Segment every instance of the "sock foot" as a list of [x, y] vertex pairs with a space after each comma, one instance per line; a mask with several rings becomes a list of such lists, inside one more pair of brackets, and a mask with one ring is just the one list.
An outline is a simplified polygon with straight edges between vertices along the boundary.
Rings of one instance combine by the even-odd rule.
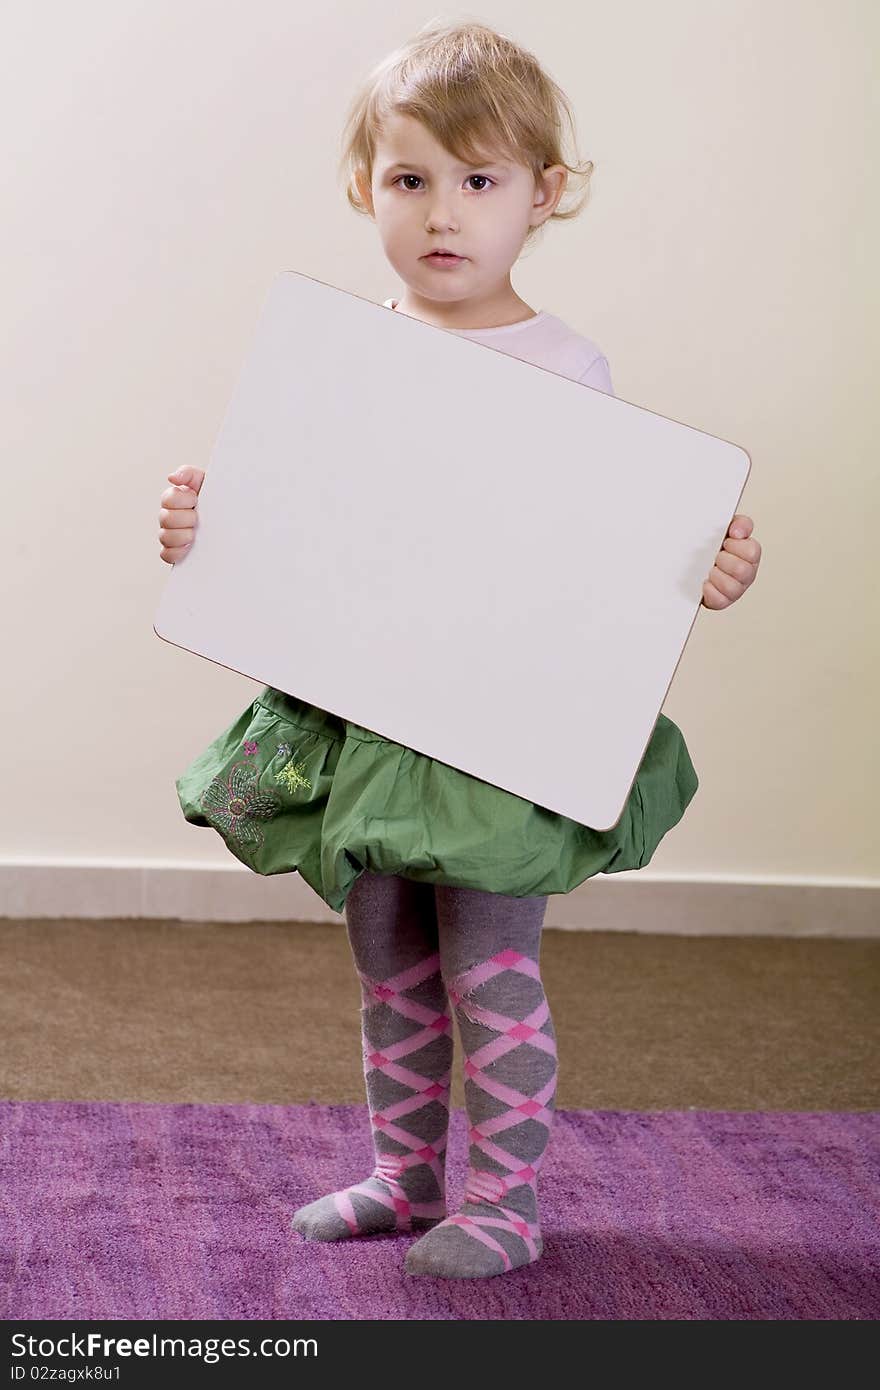
[[330, 1194], [300, 1208], [292, 1215], [290, 1226], [308, 1239], [329, 1241], [376, 1234], [426, 1230], [439, 1224], [446, 1215], [446, 1202], [410, 1203], [397, 1183], [393, 1184], [370, 1176], [365, 1182]]
[[404, 1266], [406, 1274], [450, 1278], [483, 1278], [503, 1274], [539, 1259], [544, 1247], [537, 1223], [526, 1222], [516, 1211], [500, 1209], [493, 1204], [465, 1202], [458, 1213], [442, 1221], [407, 1250]]

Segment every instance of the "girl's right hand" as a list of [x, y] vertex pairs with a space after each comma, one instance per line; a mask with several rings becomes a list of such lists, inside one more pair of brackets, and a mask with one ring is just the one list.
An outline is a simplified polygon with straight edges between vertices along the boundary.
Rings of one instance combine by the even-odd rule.
[[199, 492], [205, 476], [204, 470], [191, 466], [183, 466], [167, 476], [170, 482], [175, 485], [165, 491], [161, 497], [162, 507], [159, 514], [160, 525], [159, 538], [161, 549], [160, 558], [169, 563], [177, 562], [187, 553], [193, 541], [197, 519], [195, 510]]

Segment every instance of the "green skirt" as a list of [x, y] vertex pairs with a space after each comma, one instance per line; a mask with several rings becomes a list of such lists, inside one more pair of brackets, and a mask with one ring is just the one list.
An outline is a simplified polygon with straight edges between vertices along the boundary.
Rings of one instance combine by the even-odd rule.
[[349, 890], [364, 871], [518, 896], [566, 893], [592, 875], [639, 869], [648, 864], [660, 840], [681, 818], [699, 784], [683, 736], [675, 723], [660, 713], [620, 819], [611, 830], [595, 830], [268, 686], [190, 765], [175, 782], [185, 820], [218, 831], [231, 853], [255, 873], [266, 875], [297, 871], [332, 910], [342, 913]]

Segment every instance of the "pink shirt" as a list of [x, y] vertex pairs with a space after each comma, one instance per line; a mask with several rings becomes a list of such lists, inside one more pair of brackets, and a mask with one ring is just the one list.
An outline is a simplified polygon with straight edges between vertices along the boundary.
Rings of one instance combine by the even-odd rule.
[[[571, 329], [563, 320], [546, 311], [540, 311], [531, 317], [510, 325], [480, 329], [450, 329], [462, 336], [485, 342], [495, 348], [610, 394], [614, 394], [607, 360], [595, 342]], [[398, 302], [389, 298], [383, 306], [395, 309]]]

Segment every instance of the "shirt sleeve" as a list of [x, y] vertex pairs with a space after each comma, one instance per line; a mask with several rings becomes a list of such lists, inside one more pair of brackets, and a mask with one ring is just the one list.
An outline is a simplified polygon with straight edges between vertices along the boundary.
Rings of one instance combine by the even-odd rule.
[[587, 370], [577, 378], [578, 382], [601, 390], [607, 394], [614, 395], [609, 366], [607, 359], [604, 355], [600, 355], [593, 359]]

